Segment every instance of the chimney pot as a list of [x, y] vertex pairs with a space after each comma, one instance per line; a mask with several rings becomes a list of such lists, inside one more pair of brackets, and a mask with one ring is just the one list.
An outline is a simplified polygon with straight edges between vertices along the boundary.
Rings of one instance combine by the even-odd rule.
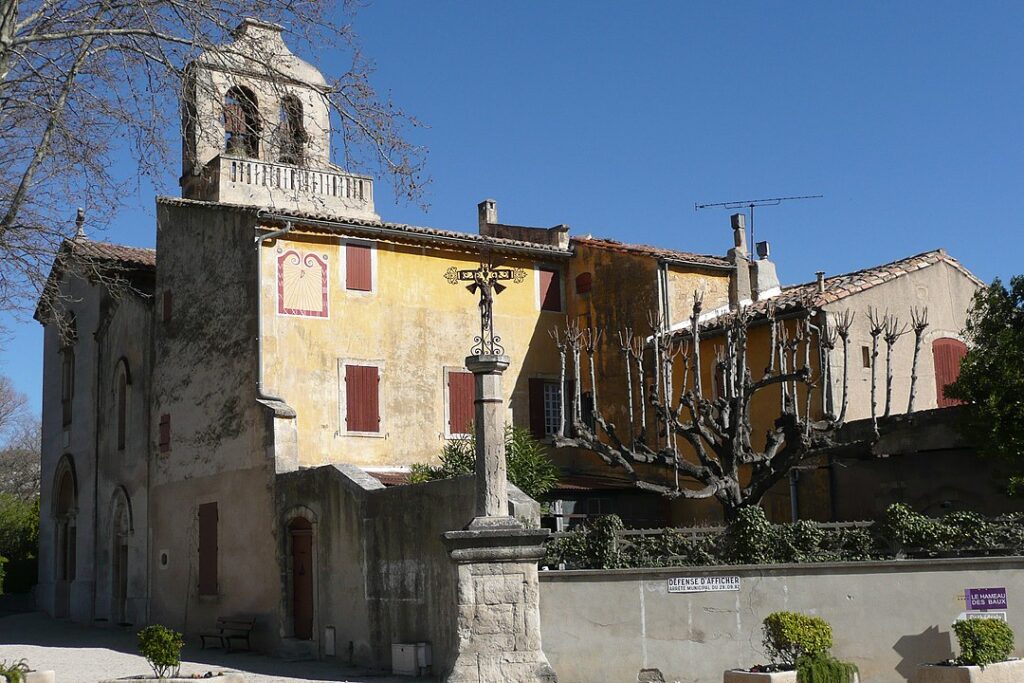
[[734, 244], [737, 250], [742, 252], [745, 256], [746, 252], [746, 240], [745, 215], [741, 213], [731, 215], [731, 223], [734, 235]]
[[765, 241], [758, 241], [755, 246], [757, 255], [759, 259], [768, 259], [770, 255], [770, 247], [769, 242]]
[[820, 294], [825, 291], [825, 271], [816, 271], [817, 290]]

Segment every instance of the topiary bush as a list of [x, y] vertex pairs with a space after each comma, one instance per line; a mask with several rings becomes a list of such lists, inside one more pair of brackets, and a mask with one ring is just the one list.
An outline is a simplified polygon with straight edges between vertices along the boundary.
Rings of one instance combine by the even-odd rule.
[[956, 660], [957, 664], [971, 666], [982, 666], [1007, 660], [1014, 648], [1014, 635], [1010, 626], [1001, 620], [989, 618], [956, 621], [952, 628], [958, 640], [960, 655]]
[[833, 644], [831, 627], [824, 619], [795, 612], [780, 611], [768, 615], [763, 621], [762, 627], [764, 647], [772, 663], [784, 669], [793, 669], [801, 657], [826, 655]]
[[180, 657], [184, 642], [182, 634], [160, 625], [151, 625], [138, 632], [138, 645], [140, 653], [148, 662], [157, 678], [166, 678], [168, 674], [176, 675], [180, 667]]

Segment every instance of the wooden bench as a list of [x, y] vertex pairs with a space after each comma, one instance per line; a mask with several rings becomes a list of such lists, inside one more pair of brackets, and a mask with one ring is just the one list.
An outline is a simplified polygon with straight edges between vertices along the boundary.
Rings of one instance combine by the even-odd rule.
[[255, 626], [255, 617], [219, 617], [216, 622], [216, 631], [201, 633], [201, 648], [205, 649], [207, 639], [218, 641], [227, 652], [232, 652], [232, 641], [244, 641], [246, 650], [251, 650], [250, 635]]

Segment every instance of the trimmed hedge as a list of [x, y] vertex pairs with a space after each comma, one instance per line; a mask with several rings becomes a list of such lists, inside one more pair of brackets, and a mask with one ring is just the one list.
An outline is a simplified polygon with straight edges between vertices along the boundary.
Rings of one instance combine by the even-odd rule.
[[763, 645], [773, 664], [789, 669], [794, 668], [798, 660], [804, 657], [811, 657], [827, 654], [833, 644], [833, 640], [831, 626], [822, 618], [795, 612], [780, 611], [771, 614], [763, 620], [762, 628], [763, 636]]
[[619, 532], [625, 525], [614, 514], [596, 518], [585, 525], [549, 541], [545, 565], [577, 569], [640, 568], [670, 566], [701, 566], [725, 564], [759, 564], [858, 561], [912, 557], [1012, 555], [1024, 553], [1024, 512], [987, 519], [971, 512], [955, 512], [938, 519], [919, 515], [901, 503], [888, 508], [883, 518], [866, 527], [824, 528], [813, 522], [802, 520], [792, 524], [771, 524], [759, 507], [745, 508], [725, 531], [694, 537], [675, 529], [666, 529], [656, 534], [623, 537]]

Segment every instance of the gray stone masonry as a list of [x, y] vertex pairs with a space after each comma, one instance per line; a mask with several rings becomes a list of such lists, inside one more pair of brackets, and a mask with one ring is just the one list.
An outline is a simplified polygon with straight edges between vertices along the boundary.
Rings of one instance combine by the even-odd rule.
[[543, 543], [548, 530], [521, 529], [473, 529], [445, 533], [444, 540], [457, 570], [456, 587], [457, 605], [454, 628], [457, 654], [452, 669], [441, 679], [447, 683], [553, 683], [558, 679], [542, 650], [539, 613], [539, 585], [537, 563], [544, 553]]

